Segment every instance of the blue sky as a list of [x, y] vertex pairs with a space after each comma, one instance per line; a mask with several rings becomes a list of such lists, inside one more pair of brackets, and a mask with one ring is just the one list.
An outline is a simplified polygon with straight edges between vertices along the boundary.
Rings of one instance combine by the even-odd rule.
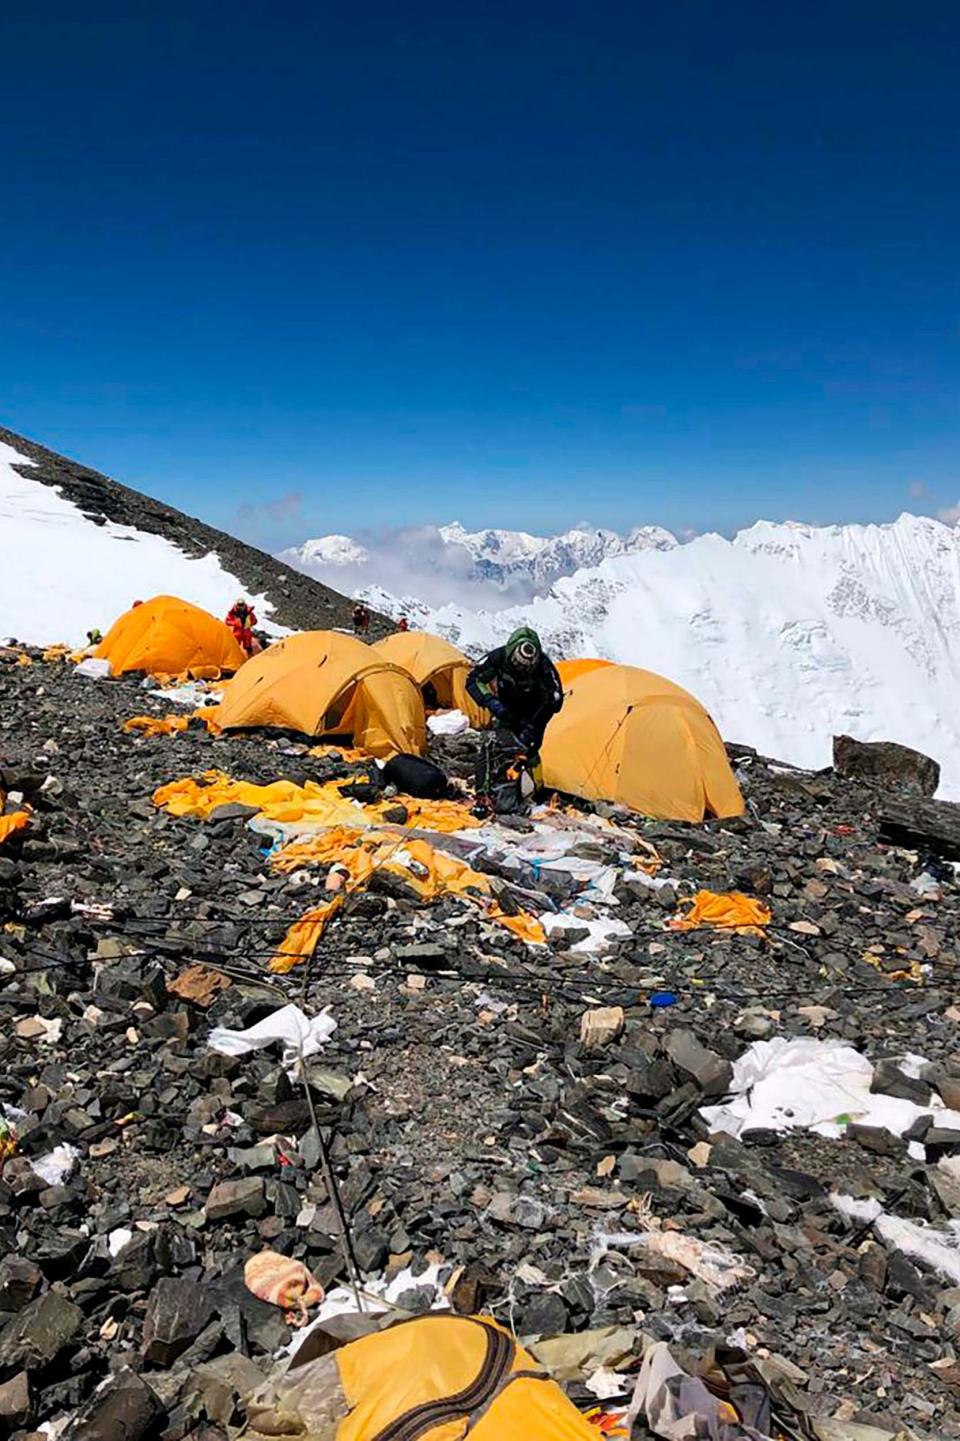
[[761, 516], [819, 521], [892, 518], [904, 507], [936, 513], [960, 495], [960, 218], [956, 8], [949, 4], [838, 3], [803, 7], [748, 3], [445, 5], [60, 5], [39, 3], [0, 17], [0, 418], [5, 424], [268, 547], [322, 532], [450, 520], [555, 531], [574, 522], [730, 529]]

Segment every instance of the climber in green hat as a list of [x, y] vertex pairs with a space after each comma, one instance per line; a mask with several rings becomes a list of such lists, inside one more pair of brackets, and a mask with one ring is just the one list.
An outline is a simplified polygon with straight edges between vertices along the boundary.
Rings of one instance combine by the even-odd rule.
[[477, 704], [491, 712], [500, 728], [511, 732], [531, 754], [539, 753], [547, 723], [563, 704], [563, 686], [555, 666], [543, 650], [539, 636], [530, 627], [520, 627], [511, 634], [504, 646], [496, 648], [473, 668], [466, 682], [467, 692]]

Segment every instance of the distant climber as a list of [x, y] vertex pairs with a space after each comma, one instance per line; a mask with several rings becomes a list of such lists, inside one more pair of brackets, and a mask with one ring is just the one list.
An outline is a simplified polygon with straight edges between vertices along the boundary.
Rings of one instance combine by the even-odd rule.
[[474, 783], [479, 806], [501, 811], [522, 809], [538, 781], [539, 751], [548, 722], [563, 706], [563, 685], [555, 666], [543, 650], [538, 634], [524, 626], [512, 633], [505, 645], [492, 651], [472, 669], [466, 683], [467, 694], [481, 707], [489, 710], [496, 722], [496, 730], [484, 738]]
[[257, 617], [252, 607], [242, 598], [238, 598], [226, 616], [226, 623], [240, 646], [248, 656], [259, 652], [262, 647], [254, 632], [254, 627], [257, 623]]
[[358, 600], [354, 606], [353, 615], [353, 624], [354, 634], [359, 638], [365, 637], [369, 631], [371, 620], [371, 616], [369, 608], [362, 600]]
[[86, 632], [88, 645], [92, 647], [98, 646], [104, 638], [99, 628], [94, 627]]
[[409, 629], [408, 619], [405, 616], [401, 616], [397, 623], [396, 630], [400, 633], [406, 633]]

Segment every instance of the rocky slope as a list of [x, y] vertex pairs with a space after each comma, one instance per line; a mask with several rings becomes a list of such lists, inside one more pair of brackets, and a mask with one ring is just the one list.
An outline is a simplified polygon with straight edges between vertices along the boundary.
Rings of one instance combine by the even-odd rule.
[[[19, 522], [21, 553], [34, 540], [37, 548], [32, 581], [42, 574], [44, 608], [55, 610], [61, 592], [62, 630], [45, 637], [31, 630], [28, 640], [79, 640], [67, 632], [74, 621], [76, 587], [84, 566], [83, 519], [101, 528], [121, 528], [120, 538], [157, 537], [200, 565], [213, 556], [228, 579], [251, 596], [265, 598], [266, 614], [277, 626], [293, 629], [323, 629], [350, 624], [352, 602], [333, 589], [221, 531], [1, 427], [0, 445], [11, 448], [10, 468], [30, 486], [40, 484], [49, 488], [78, 512], [69, 549], [61, 558], [52, 556], [41, 516], [32, 517], [29, 499], [21, 496], [7, 518], [10, 530]], [[103, 630], [114, 618], [96, 607], [96, 596], [109, 590], [109, 573], [91, 577], [82, 627], [98, 622]], [[6, 596], [4, 586], [14, 584], [9, 554], [5, 579], [0, 575], [0, 636], [11, 633], [6, 614], [13, 611], [14, 595]], [[124, 608], [135, 596], [126, 594], [114, 611]], [[227, 585], [225, 606], [233, 600]], [[162, 582], [163, 566], [156, 567]]]
[[[244, 1421], [244, 1395], [291, 1333], [281, 1313], [244, 1290], [243, 1262], [266, 1245], [305, 1261], [328, 1288], [346, 1276], [306, 1095], [271, 1049], [231, 1058], [209, 1048], [212, 1026], [243, 1027], [294, 1001], [312, 1016], [327, 1006], [338, 1027], [311, 1065], [309, 1095], [326, 1130], [365, 1285], [398, 1272], [397, 1303], [414, 1313], [437, 1300], [433, 1277], [450, 1282], [455, 1305], [484, 1306], [524, 1335], [566, 1335], [568, 1353], [598, 1354], [597, 1327], [617, 1326], [612, 1394], [629, 1393], [644, 1345], [663, 1338], [692, 1366], [714, 1346], [720, 1372], [750, 1363], [787, 1436], [852, 1441], [892, 1434], [960, 1437], [960, 1277], [947, 1246], [920, 1255], [915, 1238], [960, 1223], [960, 1128], [941, 1107], [960, 1103], [956, 952], [960, 899], [951, 867], [888, 843], [878, 821], [884, 786], [783, 768], [738, 750], [750, 811], [744, 822], [700, 827], [622, 820], [628, 839], [600, 828], [576, 842], [574, 860], [610, 863], [614, 906], [550, 868], [477, 859], [502, 887], [501, 902], [565, 906], [573, 925], [532, 949], [458, 899], [425, 908], [406, 886], [385, 875], [331, 924], [310, 967], [275, 977], [265, 967], [289, 924], [317, 899], [310, 872], [276, 873], [243, 807], [228, 807], [206, 822], [171, 817], [150, 801], [157, 785], [214, 768], [251, 781], [346, 775], [352, 768], [283, 742], [213, 739], [200, 727], [146, 741], [121, 732], [122, 719], [163, 705], [132, 683], [88, 683], [68, 667], [0, 655], [0, 784], [34, 806], [30, 824], [0, 845], [0, 1095], [21, 1135], [0, 1179], [0, 1418], [18, 1436], [84, 1409], [65, 1436], [222, 1440]], [[826, 1137], [803, 1128], [811, 1082], [797, 1083], [792, 1130], [715, 1120], [738, 1083], [737, 1061], [760, 1039], [844, 1044], [872, 1065], [872, 1099], [889, 1122], [859, 1125], [836, 1113]], [[764, 934], [669, 929], [667, 922], [698, 887], [747, 890], [773, 912]], [[207, 1008], [168, 989], [196, 961], [219, 974]], [[724, 1290], [677, 1259], [676, 1238], [701, 1257], [738, 1272]], [[599, 955], [579, 950], [596, 922], [612, 915], [624, 928]], [[663, 862], [652, 888], [628, 854], [642, 838]], [[436, 752], [452, 771], [470, 771], [469, 736]], [[597, 1031], [582, 1021], [597, 1006], [623, 1009]], [[575, 1398], [597, 1365], [581, 1359], [571, 1369]], [[58, 1176], [49, 1159], [67, 1145], [74, 1165]], [[518, 846], [533, 834], [520, 821], [511, 832]], [[905, 1136], [902, 1109], [918, 1111]]]

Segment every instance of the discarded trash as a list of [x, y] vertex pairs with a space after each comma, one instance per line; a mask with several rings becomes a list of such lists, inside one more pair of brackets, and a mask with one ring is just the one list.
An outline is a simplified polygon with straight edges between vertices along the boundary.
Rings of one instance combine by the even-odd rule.
[[925, 1265], [951, 1281], [955, 1286], [960, 1285], [960, 1220], [949, 1221], [945, 1227], [924, 1226], [914, 1221], [893, 1216], [883, 1210], [881, 1203], [875, 1199], [860, 1200], [834, 1192], [829, 1198], [837, 1210], [849, 1220], [872, 1223], [874, 1231], [892, 1251], [900, 1251]]
[[207, 1042], [211, 1049], [227, 1055], [241, 1055], [279, 1043], [283, 1044], [283, 1065], [289, 1071], [294, 1071], [300, 1061], [319, 1051], [336, 1029], [336, 1021], [325, 1011], [314, 1017], [309, 1017], [296, 1005], [288, 1004], [261, 1021], [243, 1031], [218, 1027], [211, 1031]]
[[768, 1441], [768, 1435], [742, 1423], [734, 1406], [712, 1394], [702, 1379], [685, 1373], [674, 1360], [665, 1342], [656, 1342], [647, 1349], [626, 1418], [629, 1428], [641, 1415], [656, 1436], [668, 1441], [683, 1441], [695, 1437], [710, 1441]]
[[470, 729], [470, 722], [468, 718], [461, 710], [451, 710], [430, 715], [427, 720], [427, 727], [433, 736], [453, 738], [464, 734]]
[[174, 979], [167, 982], [167, 991], [181, 999], [192, 1002], [203, 1008], [209, 1007], [219, 994], [232, 984], [230, 978], [219, 971], [198, 963], [187, 968]]
[[649, 997], [649, 1004], [655, 1008], [663, 1008], [671, 1006], [677, 1003], [679, 999], [678, 995], [672, 991], [653, 991]]
[[920, 1116], [934, 1114], [940, 1123], [960, 1130], [960, 1112], [946, 1110], [936, 1096], [922, 1106], [911, 1100], [871, 1091], [874, 1069], [870, 1061], [851, 1047], [838, 1042], [805, 1037], [778, 1037], [754, 1042], [734, 1064], [731, 1102], [702, 1109], [701, 1114], [713, 1131], [723, 1131], [736, 1137], [756, 1128], [781, 1132], [802, 1128], [827, 1137], [840, 1137], [851, 1120], [902, 1136]]
[[93, 680], [106, 680], [112, 676], [110, 661], [91, 657], [81, 661], [76, 665], [74, 674]]
[[28, 826], [30, 819], [30, 812], [24, 809], [15, 811], [8, 815], [0, 815], [0, 846], [12, 835]]
[[79, 1158], [79, 1151], [67, 1142], [58, 1145], [50, 1152], [43, 1156], [30, 1159], [30, 1165], [35, 1174], [50, 1187], [60, 1185], [72, 1172]]
[[286, 1319], [292, 1324], [305, 1325], [308, 1319], [309, 1308], [322, 1302], [324, 1298], [324, 1289], [303, 1263], [274, 1251], [266, 1250], [247, 1260], [244, 1269], [244, 1283], [252, 1294], [272, 1305], [284, 1308], [287, 1313]]
[[769, 908], [762, 902], [737, 891], [718, 893], [707, 890], [699, 890], [691, 900], [681, 903], [689, 907], [686, 913], [669, 922], [671, 930], [685, 930], [709, 927], [734, 930], [741, 934], [763, 935], [762, 927], [768, 926], [772, 918]]
[[598, 1432], [508, 1331], [490, 1318], [431, 1314], [360, 1338], [327, 1355], [277, 1373], [246, 1400], [249, 1429], [256, 1435], [289, 1435], [288, 1418], [295, 1414], [304, 1434], [314, 1437], [369, 1438], [376, 1436], [460, 1435], [470, 1419], [470, 1436], [478, 1441], [527, 1441], [531, 1436], [550, 1437], [552, 1441], [596, 1441]]

